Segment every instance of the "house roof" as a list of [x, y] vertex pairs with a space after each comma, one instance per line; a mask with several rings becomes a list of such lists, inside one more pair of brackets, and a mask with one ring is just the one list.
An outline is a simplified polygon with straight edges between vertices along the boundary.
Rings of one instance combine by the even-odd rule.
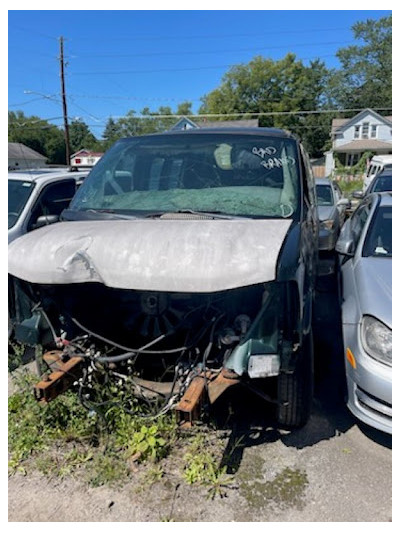
[[198, 127], [196, 123], [192, 120], [187, 117], [183, 117], [179, 119], [179, 121], [170, 129], [186, 129], [181, 127], [183, 126], [190, 125], [190, 127], [194, 128]]
[[72, 158], [77, 156], [78, 155], [87, 155], [96, 157], [99, 156], [103, 156], [104, 154], [105, 153], [96, 152], [84, 149], [82, 149], [77, 152], [71, 155], [70, 157]]
[[384, 142], [374, 139], [362, 139], [360, 140], [354, 140], [351, 142], [341, 146], [334, 148], [334, 152], [358, 152], [370, 150], [378, 150], [383, 149], [392, 150], [392, 143], [388, 142]]
[[392, 123], [392, 116], [384, 116], [372, 110], [373, 109], [366, 108], [356, 115], [350, 118], [340, 119], [332, 119], [331, 133], [335, 133], [338, 130], [344, 127], [346, 124], [351, 122], [356, 119], [367, 111], [371, 113], [381, 119], [385, 122], [390, 123]]
[[34, 150], [28, 147], [21, 143], [17, 143], [9, 142], [8, 145], [8, 158], [18, 159], [40, 160], [44, 162], [48, 157], [42, 155]]

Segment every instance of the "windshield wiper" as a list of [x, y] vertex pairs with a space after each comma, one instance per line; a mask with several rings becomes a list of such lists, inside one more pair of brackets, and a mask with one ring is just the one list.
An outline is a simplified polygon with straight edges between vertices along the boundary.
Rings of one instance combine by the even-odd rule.
[[221, 211], [212, 211], [184, 209], [178, 209], [180, 210], [168, 211], [162, 211], [158, 212], [150, 213], [144, 216], [146, 218], [163, 218], [161, 217], [166, 216], [177, 214], [187, 214], [202, 217], [207, 217], [211, 219], [228, 219], [226, 220], [241, 218], [247, 218], [247, 217], [231, 215], [224, 213]]
[[133, 215], [127, 214], [122, 213], [112, 209], [107, 209], [97, 209], [77, 210], [77, 211], [69, 209], [64, 210], [61, 215], [61, 220], [77, 221], [78, 220], [96, 220], [100, 219], [117, 220], [121, 220], [136, 219], [137, 217]]

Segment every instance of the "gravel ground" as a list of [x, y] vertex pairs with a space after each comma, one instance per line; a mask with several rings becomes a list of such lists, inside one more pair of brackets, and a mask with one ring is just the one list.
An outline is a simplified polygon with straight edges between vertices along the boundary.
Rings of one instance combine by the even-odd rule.
[[357, 426], [343, 407], [328, 408], [316, 400], [313, 414], [309, 422], [302, 430], [285, 434], [271, 427], [262, 428], [254, 418], [250, 426], [242, 418], [232, 430], [235, 437], [242, 436], [243, 445], [229, 467], [234, 472], [235, 485], [227, 489], [227, 497], [210, 500], [205, 489], [187, 485], [178, 474], [179, 458], [173, 457], [164, 462], [165, 477], [151, 487], [143, 484], [140, 471], [127, 485], [117, 489], [104, 487], [92, 488], [72, 478], [62, 480], [49, 478], [37, 473], [26, 476], [17, 473], [9, 479], [9, 521], [30, 522], [135, 522], [159, 522], [164, 521], [187, 522], [332, 522], [391, 522], [391, 438]]

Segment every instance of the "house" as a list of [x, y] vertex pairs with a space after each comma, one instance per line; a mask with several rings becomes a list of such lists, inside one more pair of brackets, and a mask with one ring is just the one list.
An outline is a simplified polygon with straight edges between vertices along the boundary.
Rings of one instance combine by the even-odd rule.
[[333, 119], [331, 131], [332, 145], [332, 149], [326, 153], [326, 175], [329, 175], [334, 168], [334, 160], [336, 155], [342, 165], [350, 167], [356, 164], [365, 152], [372, 152], [375, 154], [392, 154], [392, 116], [383, 116], [371, 109], [367, 108], [351, 118], [343, 119]]
[[70, 163], [71, 167], [93, 167], [100, 159], [104, 154], [99, 152], [96, 152], [85, 149], [82, 149], [77, 152], [71, 155], [70, 159]]
[[187, 117], [183, 117], [170, 129], [174, 131], [177, 130], [184, 130], [196, 128], [220, 128], [241, 127], [245, 128], [252, 127], [259, 127], [259, 120], [255, 119], [245, 120], [247, 119], [240, 120], [218, 121], [209, 121], [205, 119], [196, 122], [191, 119]]
[[47, 159], [48, 158], [32, 149], [21, 143], [8, 142], [8, 170], [25, 169], [41, 168], [45, 166]]

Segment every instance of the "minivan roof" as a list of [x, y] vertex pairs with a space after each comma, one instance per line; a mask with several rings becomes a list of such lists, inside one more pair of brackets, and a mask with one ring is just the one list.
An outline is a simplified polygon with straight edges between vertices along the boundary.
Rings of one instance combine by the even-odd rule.
[[143, 137], [147, 138], [154, 137], [176, 136], [181, 135], [198, 135], [233, 134], [240, 135], [247, 134], [252, 135], [271, 136], [283, 138], [290, 138], [296, 140], [298, 140], [297, 136], [290, 132], [279, 128], [261, 127], [222, 127], [220, 128], [194, 128], [186, 130], [171, 130], [160, 133], [150, 134], [133, 137], [126, 137], [119, 140], [127, 141], [131, 141], [139, 139]]

